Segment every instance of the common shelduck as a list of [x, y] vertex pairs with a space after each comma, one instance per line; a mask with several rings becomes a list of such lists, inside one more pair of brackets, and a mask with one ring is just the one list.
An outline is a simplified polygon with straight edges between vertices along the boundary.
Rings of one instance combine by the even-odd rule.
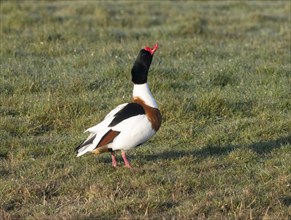
[[126, 167], [131, 168], [130, 164], [126, 157], [126, 151], [136, 147], [144, 143], [152, 137], [157, 132], [161, 125], [161, 114], [158, 108], [158, 106], [149, 88], [147, 81], [148, 73], [154, 53], [158, 48], [158, 44], [156, 44], [151, 48], [146, 46], [144, 49], [141, 49], [132, 67], [131, 72], [133, 85], [133, 95], [132, 102], [119, 105], [108, 114], [105, 117], [101, 122], [85, 131], [90, 133], [89, 137], [79, 145], [76, 149], [78, 157], [88, 152], [91, 152], [95, 154], [100, 154], [106, 152], [111, 152], [112, 164], [113, 168], [117, 166], [117, 162], [115, 156], [115, 151], [120, 151]]

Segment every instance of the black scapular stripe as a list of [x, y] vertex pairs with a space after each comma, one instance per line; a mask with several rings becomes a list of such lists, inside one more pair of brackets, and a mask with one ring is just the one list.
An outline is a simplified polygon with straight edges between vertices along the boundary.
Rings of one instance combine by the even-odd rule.
[[111, 123], [110, 122], [109, 127], [111, 127], [116, 125], [124, 120], [125, 120], [131, 117], [139, 115], [145, 114], [145, 110], [144, 109], [140, 104], [136, 103], [129, 103], [122, 109], [113, 116], [115, 116]]
[[77, 151], [84, 146], [89, 144], [93, 143], [94, 140], [96, 136], [96, 134], [94, 135], [89, 139], [82, 142], [75, 150], [76, 151]]

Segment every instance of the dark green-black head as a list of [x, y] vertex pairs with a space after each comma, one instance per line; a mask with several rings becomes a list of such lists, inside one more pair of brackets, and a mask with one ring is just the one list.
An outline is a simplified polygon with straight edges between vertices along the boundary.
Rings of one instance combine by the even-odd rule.
[[148, 73], [152, 60], [153, 56], [155, 52], [158, 48], [158, 44], [156, 44], [151, 48], [147, 46], [144, 49], [140, 50], [140, 51], [134, 63], [131, 71], [132, 77], [132, 82], [135, 84], [143, 84], [147, 82], [147, 77]]

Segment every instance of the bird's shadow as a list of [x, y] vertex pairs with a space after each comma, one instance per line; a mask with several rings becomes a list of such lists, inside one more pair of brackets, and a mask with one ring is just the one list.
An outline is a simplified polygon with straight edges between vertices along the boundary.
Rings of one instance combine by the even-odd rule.
[[[286, 137], [282, 137], [276, 140], [256, 142], [248, 145], [230, 145], [232, 144], [226, 145], [207, 145], [201, 149], [187, 150], [174, 150], [164, 151], [160, 153], [151, 154], [143, 155], [143, 158], [148, 161], [164, 160], [171, 159], [176, 159], [187, 156], [193, 156], [201, 158], [213, 157], [218, 156], [226, 155], [237, 149], [241, 148], [242, 146], [246, 149], [250, 149], [260, 155], [269, 154], [273, 149], [280, 148], [285, 145], [291, 143], [291, 135]], [[135, 159], [135, 155], [132, 155], [130, 158]]]

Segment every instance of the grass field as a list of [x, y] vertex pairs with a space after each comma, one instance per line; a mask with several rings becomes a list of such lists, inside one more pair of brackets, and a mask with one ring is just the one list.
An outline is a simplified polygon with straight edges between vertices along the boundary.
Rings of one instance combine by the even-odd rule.
[[[147, 1], [143, 2], [131, 1], [1, 1], [0, 116], [0, 219], [291, 219], [291, 211], [291, 36], [291, 1]], [[132, 86], [130, 72], [131, 66], [140, 49], [146, 45], [151, 46], [158, 41], [160, 46], [154, 57], [149, 76], [149, 84], [163, 114], [163, 124], [156, 136], [141, 147], [127, 153], [134, 169], [123, 168], [122, 157], [118, 155], [119, 169], [112, 168], [110, 154], [104, 154], [98, 157], [89, 154], [79, 158], [75, 157], [74, 148], [88, 135], [81, 133], [87, 128], [95, 124], [117, 105], [131, 100]]]

